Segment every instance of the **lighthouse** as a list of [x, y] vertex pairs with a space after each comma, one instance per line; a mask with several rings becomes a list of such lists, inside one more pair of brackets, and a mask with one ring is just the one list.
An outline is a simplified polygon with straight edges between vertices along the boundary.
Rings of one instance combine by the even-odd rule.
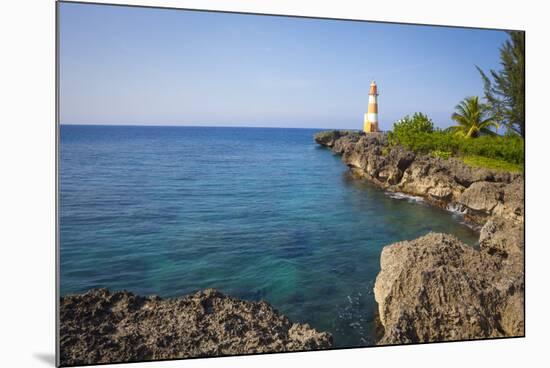
[[377, 132], [379, 131], [378, 124], [378, 114], [377, 95], [378, 97], [377, 86], [375, 81], [371, 81], [368, 102], [368, 111], [364, 115], [364, 124], [363, 129], [365, 133]]

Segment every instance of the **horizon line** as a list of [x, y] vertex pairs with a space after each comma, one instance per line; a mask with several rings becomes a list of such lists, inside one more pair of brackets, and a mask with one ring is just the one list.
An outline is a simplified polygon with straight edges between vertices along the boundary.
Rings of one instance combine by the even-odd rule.
[[[59, 126], [102, 126], [125, 127], [181, 127], [204, 128], [249, 128], [272, 129], [303, 129], [326, 130], [354, 130], [354, 128], [330, 128], [308, 127], [298, 127], [276, 126], [253, 126], [231, 125], [183, 125], [149, 124], [112, 124], [90, 123], [63, 123], [59, 122]], [[355, 130], [363, 130], [358, 128]]]

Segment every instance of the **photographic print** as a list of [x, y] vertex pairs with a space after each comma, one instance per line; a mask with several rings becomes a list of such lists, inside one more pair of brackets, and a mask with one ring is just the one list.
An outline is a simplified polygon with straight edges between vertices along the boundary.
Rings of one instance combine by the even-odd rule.
[[381, 346], [524, 336], [524, 265], [525, 33], [521, 31], [99, 4], [57, 2], [58, 206], [58, 365], [69, 366]]

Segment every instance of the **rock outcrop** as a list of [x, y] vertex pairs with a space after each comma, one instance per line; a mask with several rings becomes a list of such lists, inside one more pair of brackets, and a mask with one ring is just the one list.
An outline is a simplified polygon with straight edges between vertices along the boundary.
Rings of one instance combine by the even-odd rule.
[[374, 290], [379, 307], [380, 320], [384, 326], [384, 335], [379, 343], [386, 344], [474, 339], [509, 336], [522, 336], [524, 332], [523, 317], [523, 293], [524, 287], [522, 262], [508, 262], [499, 255], [493, 254], [485, 249], [477, 250], [464, 244], [454, 237], [447, 234], [431, 233], [418, 239], [396, 243], [384, 248], [381, 257], [381, 270], [377, 277]]
[[326, 131], [315, 135], [315, 141], [339, 154], [355, 175], [368, 180], [383, 189], [423, 197], [428, 203], [463, 213], [466, 219], [480, 230], [479, 249], [468, 246], [451, 235], [431, 233], [418, 239], [388, 245], [383, 249], [381, 257], [381, 270], [376, 279], [374, 290], [384, 334], [379, 343], [388, 344], [454, 340], [524, 335], [524, 179], [522, 175], [470, 167], [455, 159], [444, 160], [426, 155], [418, 155], [399, 146], [390, 146], [384, 134], [366, 134], [355, 132]]
[[143, 297], [127, 292], [111, 292], [106, 289], [96, 289], [83, 294], [65, 296], [61, 298], [60, 311], [60, 339], [61, 365], [75, 365], [154, 360], [256, 353], [324, 349], [332, 346], [332, 338], [329, 333], [316, 331], [307, 324], [292, 323], [285, 316], [281, 315], [266, 302], [253, 302], [236, 299], [210, 289], [180, 298], [164, 299], [157, 297]]
[[336, 153], [342, 155], [342, 159], [356, 175], [367, 179], [384, 190], [403, 193], [422, 197], [431, 204], [441, 207], [461, 211], [470, 222], [481, 227], [491, 217], [496, 215], [514, 223], [522, 223], [524, 214], [523, 195], [523, 175], [471, 167], [454, 158], [446, 160], [426, 155], [418, 155], [399, 146], [389, 146], [385, 133], [365, 134], [348, 131], [326, 131], [316, 134], [315, 142], [332, 149]]

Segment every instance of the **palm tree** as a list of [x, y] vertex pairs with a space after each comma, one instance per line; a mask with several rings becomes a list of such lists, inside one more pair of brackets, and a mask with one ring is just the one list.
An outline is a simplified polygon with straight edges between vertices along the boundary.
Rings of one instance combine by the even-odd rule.
[[452, 119], [459, 124], [450, 128], [455, 134], [467, 137], [468, 138], [474, 138], [482, 134], [496, 135], [496, 132], [489, 129], [491, 126], [498, 130], [498, 125], [495, 121], [493, 116], [487, 116], [487, 109], [485, 109], [483, 104], [480, 104], [477, 96], [472, 97], [468, 97], [461, 101], [455, 108], [456, 112], [452, 114]]

